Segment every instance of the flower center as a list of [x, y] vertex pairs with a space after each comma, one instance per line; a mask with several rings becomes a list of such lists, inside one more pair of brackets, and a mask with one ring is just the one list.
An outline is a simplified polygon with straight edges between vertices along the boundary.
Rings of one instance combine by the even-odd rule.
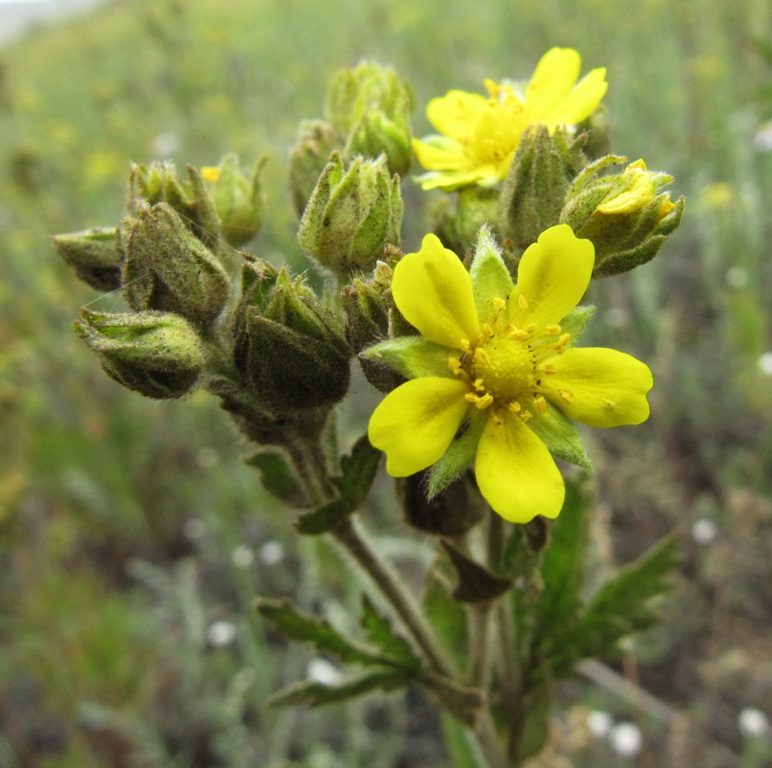
[[502, 334], [494, 336], [475, 350], [471, 367], [471, 374], [474, 380], [482, 379], [485, 391], [491, 394], [496, 401], [505, 402], [513, 400], [533, 388], [536, 377], [535, 367], [536, 359], [528, 344]]

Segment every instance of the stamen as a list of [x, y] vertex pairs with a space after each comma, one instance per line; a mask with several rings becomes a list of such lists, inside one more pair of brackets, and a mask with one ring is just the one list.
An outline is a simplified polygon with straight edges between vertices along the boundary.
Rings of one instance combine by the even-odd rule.
[[462, 367], [462, 362], [458, 359], [452, 357], [448, 359], [448, 365], [451, 372], [455, 375], [459, 375]]
[[517, 298], [519, 308], [523, 311], [527, 311], [529, 307], [529, 304], [526, 298], [523, 294], [519, 294]]
[[463, 352], [467, 352], [469, 350], [470, 346], [470, 342], [468, 339], [462, 338], [459, 343], [459, 347]]
[[483, 379], [481, 378], [477, 378], [472, 384], [473, 387], [479, 392], [483, 392], [485, 391]]
[[548, 324], [545, 330], [548, 335], [557, 335], [561, 333], [561, 326], [558, 324]]
[[492, 301], [494, 308], [497, 312], [501, 311], [506, 305], [505, 300], [499, 297], [494, 297]]
[[465, 400], [474, 404], [477, 409], [482, 410], [490, 406], [494, 401], [493, 396], [488, 393], [481, 396], [470, 392], [465, 395]]
[[570, 334], [564, 332], [560, 337], [557, 343], [556, 343], [550, 347], [555, 350], [561, 355], [566, 349], [570, 340]]
[[523, 410], [523, 411], [519, 413], [520, 418], [525, 422], [526, 422], [533, 418], [533, 414], [528, 410]]
[[474, 360], [478, 365], [482, 365], [484, 366], [489, 365], [490, 361], [489, 355], [484, 349], [478, 348], [474, 354]]
[[539, 397], [534, 398], [533, 404], [536, 411], [542, 414], [547, 412], [548, 407], [546, 399], [542, 396], [537, 396]]
[[558, 394], [566, 403], [571, 404], [573, 400], [573, 392], [563, 389], [558, 389]]
[[507, 407], [510, 412], [519, 413], [522, 409], [522, 405], [518, 402], [513, 400], [508, 403]]

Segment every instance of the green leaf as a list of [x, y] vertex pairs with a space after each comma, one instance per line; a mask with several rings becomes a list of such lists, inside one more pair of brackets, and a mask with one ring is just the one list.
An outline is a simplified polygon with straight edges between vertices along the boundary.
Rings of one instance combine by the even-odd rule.
[[313, 644], [320, 652], [332, 654], [343, 662], [368, 666], [377, 665], [382, 666], [390, 661], [381, 655], [342, 635], [325, 620], [302, 614], [290, 599], [279, 599], [259, 598], [256, 603], [256, 607], [260, 614], [273, 623], [280, 632], [287, 637], [294, 640]]
[[582, 603], [581, 599], [588, 539], [588, 514], [590, 507], [590, 497], [587, 482], [566, 480], [566, 497], [560, 514], [551, 526], [549, 546], [543, 552], [541, 570], [544, 587], [539, 600], [537, 634], [547, 637], [555, 635], [559, 629], [575, 621]]
[[346, 518], [357, 510], [365, 500], [376, 474], [382, 452], [372, 447], [366, 434], [359, 438], [353, 447], [350, 455], [342, 458], [341, 463], [342, 476], [333, 479], [340, 493], [340, 497], [311, 512], [300, 517], [296, 522], [296, 528], [303, 535], [318, 535], [331, 531]]
[[538, 413], [527, 424], [545, 444], [551, 453], [559, 458], [588, 470], [592, 470], [592, 465], [576, 428], [569, 418], [556, 406], [549, 406], [544, 414]]
[[446, 562], [447, 576], [441, 571], [438, 563], [427, 575], [422, 602], [423, 611], [445, 650], [459, 668], [465, 668], [468, 662], [467, 618], [466, 611], [462, 604], [454, 600], [450, 595], [452, 571]]
[[478, 768], [484, 764], [484, 756], [479, 753], [479, 749], [470, 738], [470, 733], [468, 728], [446, 712], [441, 712], [441, 720], [444, 742], [449, 759], [449, 764], [454, 768]]
[[247, 464], [256, 468], [260, 471], [262, 485], [267, 491], [280, 500], [293, 507], [300, 508], [312, 506], [301, 490], [301, 484], [298, 480], [297, 476], [289, 461], [281, 451], [272, 449], [261, 449], [245, 459]]
[[361, 624], [366, 634], [367, 640], [375, 647], [397, 664], [411, 671], [416, 670], [421, 667], [421, 662], [414, 652], [410, 644], [402, 637], [396, 634], [391, 622], [385, 617], [378, 613], [373, 603], [367, 596], [363, 594], [362, 601], [363, 614]]
[[361, 696], [375, 690], [389, 691], [406, 686], [409, 681], [405, 673], [394, 669], [382, 669], [366, 672], [335, 685], [328, 685], [314, 681], [303, 681], [290, 686], [270, 696], [267, 701], [268, 705], [276, 707], [301, 706], [316, 707], [336, 703]]
[[540, 753], [545, 746], [549, 735], [552, 694], [548, 681], [544, 681], [537, 687], [529, 692], [524, 702], [524, 720], [518, 744], [517, 754], [520, 761], [524, 761]]
[[422, 376], [452, 377], [447, 361], [456, 351], [447, 347], [428, 341], [421, 336], [401, 336], [393, 339], [386, 340], [368, 348], [362, 354], [366, 359], [371, 360], [389, 365], [407, 378], [414, 378]]
[[470, 271], [473, 287], [473, 292], [478, 315], [482, 322], [490, 322], [497, 311], [491, 302], [495, 299], [507, 300], [513, 287], [513, 281], [502, 258], [489, 227], [485, 226], [480, 230]]

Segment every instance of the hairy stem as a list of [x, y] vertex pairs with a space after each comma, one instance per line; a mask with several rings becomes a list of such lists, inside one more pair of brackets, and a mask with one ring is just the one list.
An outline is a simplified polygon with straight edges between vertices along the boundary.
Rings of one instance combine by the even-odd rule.
[[434, 672], [453, 678], [454, 674], [452, 668], [438, 647], [428, 625], [391, 565], [380, 556], [349, 517], [340, 525], [332, 531], [332, 535], [363, 569], [390, 604], [403, 623], [426, 658]]

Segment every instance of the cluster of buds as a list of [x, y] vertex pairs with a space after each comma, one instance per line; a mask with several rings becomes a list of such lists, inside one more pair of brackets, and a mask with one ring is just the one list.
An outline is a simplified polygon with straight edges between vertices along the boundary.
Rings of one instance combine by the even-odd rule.
[[346, 279], [356, 272], [369, 272], [383, 255], [385, 246], [399, 243], [403, 209], [398, 176], [390, 178], [385, 154], [372, 161], [356, 158], [347, 170], [340, 152], [335, 151], [324, 169], [307, 205], [301, 221], [298, 236], [300, 244], [319, 265]]
[[337, 150], [345, 164], [351, 164], [357, 157], [373, 160], [383, 155], [390, 174], [407, 175], [412, 158], [410, 116], [414, 103], [413, 89], [390, 68], [383, 68], [369, 62], [363, 62], [353, 69], [345, 69], [334, 78], [327, 95], [325, 120], [306, 121], [302, 124], [298, 141], [291, 154], [290, 183], [297, 212], [302, 214], [323, 170], [331, 159], [332, 152]]

